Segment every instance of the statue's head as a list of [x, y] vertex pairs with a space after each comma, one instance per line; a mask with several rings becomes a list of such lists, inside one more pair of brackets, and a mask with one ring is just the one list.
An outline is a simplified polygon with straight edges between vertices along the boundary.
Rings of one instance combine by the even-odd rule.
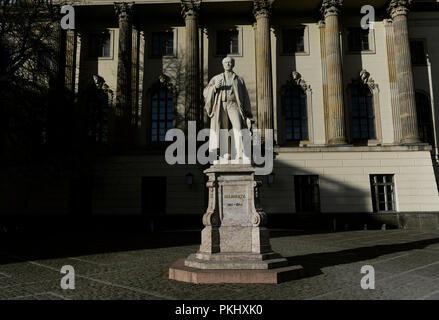
[[222, 63], [225, 71], [232, 71], [235, 65], [235, 60], [231, 57], [227, 57], [222, 60]]

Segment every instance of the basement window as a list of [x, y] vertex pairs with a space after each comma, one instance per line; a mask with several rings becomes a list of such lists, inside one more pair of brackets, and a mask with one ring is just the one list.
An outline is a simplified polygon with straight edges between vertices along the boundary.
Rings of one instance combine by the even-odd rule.
[[372, 194], [373, 208], [374, 212], [392, 212], [396, 211], [395, 206], [395, 197], [394, 174], [380, 174], [378, 175], [370, 175], [371, 190]]
[[295, 196], [296, 212], [305, 212], [309, 213], [316, 212], [320, 212], [320, 203], [319, 180], [319, 175], [298, 175], [294, 176]]

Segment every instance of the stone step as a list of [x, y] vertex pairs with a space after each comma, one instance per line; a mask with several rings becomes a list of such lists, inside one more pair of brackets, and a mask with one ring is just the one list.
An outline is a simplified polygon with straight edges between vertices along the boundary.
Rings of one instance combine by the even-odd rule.
[[286, 267], [288, 264], [286, 258], [279, 258], [267, 260], [254, 261], [248, 260], [226, 261], [209, 261], [197, 259], [192, 257], [185, 260], [185, 266], [198, 269], [207, 269], [214, 270], [212, 269], [223, 270], [227, 269], [234, 270], [265, 270], [283, 267]]
[[241, 260], [258, 261], [263, 261], [273, 259], [280, 258], [282, 257], [278, 253], [272, 252], [260, 254], [248, 253], [234, 253], [230, 252], [224, 253], [225, 252], [212, 254], [199, 252], [194, 254], [194, 258], [205, 261], [237, 261]]
[[169, 270], [169, 279], [192, 283], [242, 283], [270, 283], [274, 284], [301, 278], [305, 276], [303, 267], [298, 265], [264, 270], [221, 270], [199, 269], [189, 267], [184, 265], [184, 259], [179, 259]]

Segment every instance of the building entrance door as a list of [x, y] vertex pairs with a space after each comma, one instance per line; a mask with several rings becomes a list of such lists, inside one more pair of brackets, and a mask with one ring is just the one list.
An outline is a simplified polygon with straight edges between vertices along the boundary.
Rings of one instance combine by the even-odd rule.
[[149, 227], [151, 232], [158, 229], [166, 213], [167, 180], [166, 177], [143, 177], [141, 184], [141, 203], [142, 213], [147, 219], [149, 223]]

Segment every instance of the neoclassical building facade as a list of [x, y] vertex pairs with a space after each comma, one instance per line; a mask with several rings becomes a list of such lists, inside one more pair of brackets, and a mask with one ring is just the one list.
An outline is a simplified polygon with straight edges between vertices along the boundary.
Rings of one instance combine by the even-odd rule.
[[[105, 150], [97, 157], [93, 175], [92, 215], [201, 215], [206, 207], [205, 167], [197, 164], [170, 165], [165, 162], [165, 132], [172, 128], [186, 129], [188, 121], [196, 121], [198, 128], [208, 127], [209, 123], [203, 107], [202, 91], [212, 76], [222, 72], [221, 59], [231, 55], [236, 61], [235, 72], [244, 78], [249, 92], [255, 125], [258, 129], [274, 129], [275, 155], [273, 174], [262, 177], [262, 206], [271, 215], [291, 216], [298, 214], [321, 217], [344, 213], [353, 215], [360, 213], [394, 218], [397, 225], [430, 223], [434, 220], [422, 220], [423, 214], [439, 212], [439, 196], [434, 172], [437, 165], [437, 125], [439, 119], [433, 98], [439, 99], [439, 32], [439, 3], [435, 1], [385, 0], [232, 1], [228, 0], [144, 0], [114, 3], [106, 0], [73, 1], [76, 15], [76, 29], [67, 31], [65, 38], [66, 62], [65, 85], [79, 97], [84, 96], [90, 113], [98, 121], [87, 133]], [[371, 5], [376, 16], [371, 28], [362, 29], [363, 5]], [[99, 92], [100, 99], [91, 98]]]

